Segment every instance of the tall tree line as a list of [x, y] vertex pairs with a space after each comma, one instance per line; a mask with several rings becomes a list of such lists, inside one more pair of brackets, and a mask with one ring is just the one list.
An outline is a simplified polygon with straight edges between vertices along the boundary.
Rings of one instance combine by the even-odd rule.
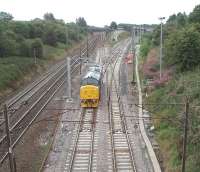
[[87, 33], [87, 24], [84, 18], [81, 17], [76, 20], [76, 23], [66, 23], [62, 20], [56, 19], [52, 13], [48, 13], [44, 14], [44, 18], [42, 19], [37, 18], [33, 20], [29, 21], [17, 21], [13, 20], [13, 16], [11, 14], [4, 12], [0, 12], [0, 57], [15, 56], [33, 56], [34, 51], [36, 51], [38, 57], [43, 57], [43, 48], [44, 44], [56, 47], [60, 44], [71, 44], [72, 42], [76, 42], [82, 39]]
[[[189, 15], [187, 15], [184, 13], [179, 13], [171, 15], [166, 22], [163, 27], [164, 49], [163, 48], [164, 53], [164, 57], [163, 59], [165, 63], [166, 66], [174, 66], [177, 70], [183, 72], [181, 71], [193, 70], [195, 67], [200, 65], [200, 5], [197, 5]], [[152, 41], [152, 46], [159, 46], [160, 44], [160, 25], [158, 25], [152, 34], [147, 37]]]

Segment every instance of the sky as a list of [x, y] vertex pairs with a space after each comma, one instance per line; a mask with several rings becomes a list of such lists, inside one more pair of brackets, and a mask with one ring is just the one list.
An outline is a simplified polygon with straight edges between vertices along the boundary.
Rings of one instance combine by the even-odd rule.
[[84, 17], [88, 25], [101, 26], [110, 25], [111, 21], [114, 21], [118, 23], [146, 24], [156, 24], [160, 22], [158, 18], [160, 17], [164, 17], [168, 18], [170, 15], [175, 14], [179, 12], [186, 12], [186, 15], [190, 13], [196, 5], [200, 4], [200, 0], [0, 0], [0, 11], [8, 12], [12, 14], [15, 20], [30, 20], [36, 18], [43, 18], [43, 15], [47, 12], [53, 13], [55, 18], [62, 19], [66, 22], [75, 22], [76, 18], [80, 17]]

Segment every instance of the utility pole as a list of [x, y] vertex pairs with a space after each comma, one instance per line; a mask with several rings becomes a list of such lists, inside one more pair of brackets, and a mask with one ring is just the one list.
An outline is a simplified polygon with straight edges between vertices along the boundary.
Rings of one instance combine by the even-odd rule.
[[82, 54], [81, 50], [81, 46], [80, 49], [80, 74], [81, 76], [82, 68], [82, 57], [81, 52]]
[[139, 42], [141, 45], [141, 40], [142, 32], [142, 28], [140, 24], [139, 33]]
[[89, 53], [88, 50], [89, 52], [88, 47], [89, 49], [88, 44], [88, 31], [87, 33], [87, 58], [89, 57]]
[[71, 100], [72, 96], [71, 91], [71, 69], [70, 60], [71, 62], [70, 57], [68, 57], [67, 60], [67, 76], [68, 90], [67, 88], [68, 92], [68, 96], [67, 94], [69, 100]]
[[8, 112], [7, 105], [4, 105], [4, 110], [5, 126], [6, 131], [7, 143], [8, 154], [9, 160], [10, 172], [16, 172], [13, 153], [11, 142], [11, 140], [9, 126]]
[[133, 55], [134, 47], [134, 41], [133, 37], [134, 33], [133, 35], [134, 29], [134, 28], [133, 26], [131, 33], [131, 50]]
[[132, 44], [131, 48], [132, 46], [132, 57], [133, 71], [133, 82], [132, 80], [133, 84], [135, 82], [134, 71], [135, 65], [134, 61], [135, 55], [135, 29], [137, 28], [133, 27], [132, 30], [132, 41], [131, 46]]
[[163, 44], [162, 46], [163, 42], [163, 35], [162, 31], [163, 33], [162, 28], [162, 23], [163, 25], [162, 20], [166, 19], [164, 18], [166, 17], [160, 17], [159, 19], [161, 22], [160, 26], [161, 25], [160, 39], [160, 79], [161, 81], [162, 73], [162, 57], [163, 53], [162, 55], [163, 51], [162, 53], [163, 48]]
[[189, 102], [187, 97], [186, 99], [185, 108], [185, 112], [184, 127], [184, 136], [183, 145], [183, 149], [182, 164], [182, 168], [181, 172], [185, 172], [185, 163], [186, 159], [187, 145], [187, 136], [188, 124], [188, 120], [189, 106]]
[[67, 52], [67, 48], [68, 38], [68, 34], [67, 27], [65, 31], [66, 33], [66, 41], [65, 39], [66, 45], [66, 50]]

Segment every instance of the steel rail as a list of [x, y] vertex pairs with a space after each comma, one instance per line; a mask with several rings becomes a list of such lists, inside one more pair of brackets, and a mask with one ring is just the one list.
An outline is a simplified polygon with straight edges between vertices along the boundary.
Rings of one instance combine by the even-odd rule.
[[[119, 88], [117, 87], [117, 83], [115, 78], [114, 76], [114, 72], [116, 64], [119, 58], [117, 58], [114, 64], [114, 67], [110, 66], [112, 67], [112, 77], [110, 85], [108, 89], [109, 89], [109, 99], [107, 100], [111, 101], [109, 109], [110, 119], [111, 137], [111, 141], [113, 156], [114, 156], [113, 161], [113, 169], [114, 171], [118, 171], [117, 168], [116, 159], [115, 146], [113, 134], [113, 128], [114, 122], [112, 116], [113, 116], [112, 107], [112, 100], [110, 98], [110, 94], [113, 93], [112, 88], [112, 84], [114, 84], [115, 91], [116, 92], [120, 115], [121, 123], [122, 128], [124, 128], [125, 135], [126, 137], [126, 141], [128, 145], [129, 153], [129, 155], [131, 159], [131, 165], [134, 172], [137, 172], [136, 166], [134, 162], [135, 162], [133, 154], [133, 150], [132, 148], [130, 139], [128, 133], [128, 129], [126, 120], [124, 115], [124, 111], [123, 102], [122, 103], [121, 98], [119, 92]], [[119, 73], [118, 74], [120, 77]], [[114, 83], [113, 82], [114, 80]]]
[[[31, 107], [27, 110], [26, 111], [21, 117], [15, 124], [22, 120], [21, 118], [23, 118], [25, 115], [26, 117], [26, 115], [37, 103], [40, 99], [39, 97], [39, 99], [37, 98], [36, 102], [33, 103]], [[58, 80], [64, 76], [65, 72], [64, 70], [63, 72], [59, 77], [59, 78], [55, 79], [57, 80], [53, 82], [55, 83], [52, 84], [52, 86], [55, 85], [55, 84]], [[53, 75], [51, 79], [52, 79], [62, 70], [57, 71], [54, 75]], [[47, 94], [45, 93], [48, 92], [48, 90], [50, 87], [44, 92], [43, 92], [42, 96], [43, 95]], [[46, 83], [47, 85], [50, 80], [48, 80], [41, 88], [45, 86], [46, 86]], [[12, 128], [14, 128], [15, 126], [16, 125], [12, 126], [13, 127], [10, 129], [12, 132]], [[1, 145], [2, 140], [1, 138], [0, 143]], [[11, 114], [10, 116], [12, 116]]]
[[[52, 98], [64, 83], [64, 80], [53, 93], [51, 97], [50, 95], [50, 98], [46, 101], [45, 105], [43, 105], [41, 109], [37, 112], [35, 117], [34, 117], [26, 128], [25, 128], [12, 145], [12, 148], [14, 148], [22, 137], [27, 131], [38, 116], [46, 106]], [[0, 166], [1, 166], [7, 157], [8, 156], [8, 152], [6, 152], [4, 156], [1, 158], [0, 162]], [[78, 65], [77, 67], [73, 68], [71, 72], [74, 73], [72, 72], [76, 71], [77, 68], [78, 70]], [[16, 123], [14, 128], [13, 126], [10, 130], [11, 131], [17, 126]], [[64, 75], [64, 74], [58, 79], [57, 80], [61, 79]], [[1, 138], [0, 145], [3, 141]], [[46, 91], [47, 94], [50, 91]], [[6, 137], [7, 136], [4, 136], [4, 140]], [[57, 83], [55, 82], [54, 82], [55, 84]], [[19, 120], [18, 122], [20, 122]]]
[[[31, 122], [28, 126], [28, 127], [25, 128], [21, 134], [17, 139], [12, 146], [14, 147], [12, 148], [14, 148], [16, 144], [17, 144], [20, 139], [25, 133], [31, 125], [32, 123], [33, 122], [40, 113], [45, 106], [43, 106], [43, 107], [37, 114], [37, 116], [36, 115], [34, 119], [33, 117], [33, 121], [32, 119]], [[12, 129], [13, 131], [21, 121], [25, 118], [28, 113], [27, 111], [20, 119], [19, 121], [18, 119], [18, 122], [14, 124], [10, 130], [12, 133]], [[76, 65], [75, 67], [76, 63], [73, 63], [72, 66], [74, 67], [71, 72], [74, 72], [79, 67], [80, 63]], [[8, 154], [8, 152], [6, 152], [6, 153], [0, 161], [0, 165], [2, 165], [2, 164], [6, 158]], [[62, 75], [63, 76], [61, 76], [56, 80], [52, 86], [56, 84], [56, 82], [64, 76], [64, 72]], [[1, 140], [0, 139], [0, 143], [1, 145], [3, 141], [4, 141], [6, 137], [5, 134]], [[38, 100], [41, 100], [41, 97], [45, 96], [47, 94], [43, 94], [43, 96], [41, 96]], [[49, 89], [44, 93], [48, 93], [50, 89]], [[30, 107], [35, 107], [33, 106], [37, 104], [37, 103], [33, 103], [35, 104]], [[50, 100], [44, 104], [48, 104], [48, 102], [52, 99], [48, 99]], [[64, 84], [62, 83], [59, 88]], [[57, 91], [57, 88], [55, 92], [54, 95]], [[31, 110], [33, 109], [28, 109]], [[36, 101], [38, 102], [40, 101]]]
[[122, 117], [122, 121], [126, 137], [127, 143], [128, 143], [130, 158], [131, 156], [131, 161], [132, 167], [134, 171], [135, 172], [137, 172], [136, 164], [135, 163], [134, 164], [135, 160], [133, 153], [133, 150], [131, 144], [130, 138], [128, 134], [128, 130], [127, 123], [124, 113], [124, 108], [123, 103], [121, 99], [121, 97], [119, 93], [119, 89], [118, 91], [117, 86], [115, 78], [114, 79], [116, 92], [118, 100], [118, 103], [120, 111], [120, 116]]
[[[55, 69], [46, 74], [44, 74], [46, 75], [30, 87], [24, 92], [18, 96], [9, 103], [8, 104], [8, 108], [10, 108], [22, 98], [26, 95], [31, 91], [36, 88], [39, 84], [42, 84], [40, 83], [46, 80], [47, 78], [48, 80], [36, 90], [35, 91], [29, 98], [29, 99], [37, 93], [37, 91], [38, 91], [46, 84], [57, 74], [67, 66], [65, 63], [66, 62], [62, 62], [60, 66], [59, 66]], [[76, 55], [72, 57], [71, 66], [72, 66], [77, 63], [79, 63], [80, 60]], [[89, 49], [93, 50], [95, 46], [95, 43], [93, 42], [96, 42], [97, 38], [92, 39], [89, 43]], [[81, 56], [85, 55], [87, 51], [85, 46], [84, 50], [83, 48], [83, 54], [82, 52]], [[5, 120], [4, 120], [0, 122], [0, 128], [4, 123], [5, 125]], [[48, 78], [52, 73], [53, 75], [48, 79]], [[10, 117], [14, 114], [12, 113], [11, 112]], [[17, 109], [13, 109], [14, 111]], [[55, 72], [56, 70], [56, 74]]]
[[[53, 74], [51, 77], [49, 77], [50, 75], [48, 77], [42, 78], [44, 79], [40, 81], [42, 82], [46, 80], [47, 80], [44, 84], [43, 82], [41, 86], [37, 88], [38, 85], [42, 83], [38, 83], [24, 94], [21, 96], [21, 98], [28, 94], [28, 93], [34, 89], [37, 89], [33, 92], [34, 93], [30, 95], [28, 99], [28, 100], [34, 96], [39, 90], [40, 92], [40, 88], [41, 89], [57, 75], [60, 74], [58, 73], [63, 71], [66, 66], [64, 66], [57, 71], [55, 72], [54, 70], [54, 74], [53, 72], [50, 74]], [[19, 99], [17, 100], [11, 104], [8, 105], [8, 108], [12, 108], [10, 107], [13, 106]], [[2, 121], [0, 124], [1, 127], [5, 122], [6, 121]], [[8, 116], [11, 117], [12, 117], [13, 113], [12, 113]], [[19, 109], [10, 109], [16, 111]]]
[[[113, 109], [111, 100], [112, 84], [112, 79], [110, 81], [110, 86], [109, 84], [108, 91], [109, 95], [107, 96], [109, 96], [108, 101], [108, 106], [109, 118], [109, 122], [110, 126], [109, 124], [111, 139], [111, 145], [113, 157], [112, 159], [113, 163], [112, 162], [113, 166], [113, 171], [116, 172], [117, 172], [117, 162], [116, 157], [115, 146], [113, 133], [114, 129], [114, 123], [112, 115], [113, 117]], [[110, 67], [113, 59], [111, 57], [111, 61], [108, 64], [107, 68], [108, 70], [109, 65]], [[113, 67], [112, 70], [112, 76], [111, 78], [113, 78], [114, 74], [114, 69]], [[114, 66], [115, 68], [115, 66], [117, 62], [118, 58], [115, 61]], [[115, 57], [114, 55], [113, 58]]]
[[[61, 84], [53, 93], [49, 98], [38, 112], [37, 112], [35, 117], [29, 122], [28, 126], [25, 127], [20, 135], [15, 141], [12, 145], [12, 148], [14, 148], [17, 144], [21, 138], [26, 132], [35, 120], [40, 113], [41, 113], [44, 108], [56, 93], [63, 84], [64, 82], [64, 80]], [[23, 119], [27, 115], [24, 115], [29, 113], [26, 111], [27, 113], [24, 114], [17, 123], [16, 123], [11, 127], [10, 131], [14, 130]], [[80, 64], [79, 59], [78, 60], [74, 60], [74, 63], [72, 60], [72, 67], [74, 64], [74, 69], [73, 67], [72, 72], [78, 68]], [[0, 167], [6, 158], [8, 154], [8, 152], [6, 152], [6, 153], [0, 161]], [[97, 39], [96, 37], [92, 43], [93, 47], [91, 49], [95, 48], [95, 44], [96, 44]], [[50, 87], [49, 89], [44, 93], [48, 93], [50, 91]], [[59, 76], [60, 80], [64, 74], [63, 72], [63, 74], [60, 78]], [[54, 83], [52, 86], [51, 88], [53, 88], [53, 85], [55, 85]], [[83, 54], [87, 52], [86, 51], [84, 52], [83, 53]], [[18, 97], [17, 99], [19, 100], [20, 98]], [[34, 107], [33, 105], [30, 107]], [[59, 68], [58, 66], [57, 70]], [[58, 80], [59, 79], [55, 80], [58, 81]], [[44, 94], [43, 94], [44, 96], [46, 95]], [[23, 97], [22, 94], [21, 97]], [[40, 97], [39, 100], [41, 100]], [[35, 104], [34, 102], [35, 106], [37, 103]], [[64, 65], [63, 68], [65, 67]], [[1, 141], [0, 144], [2, 143]], [[55, 83], [57, 82], [53, 82]], [[34, 85], [36, 85], [35, 83]], [[27, 92], [29, 92], [28, 90]], [[38, 100], [37, 102], [39, 102]], [[16, 101], [17, 103], [17, 100]]]
[[[60, 66], [59, 64], [55, 69], [48, 71], [50, 72], [45, 73], [45, 75], [34, 84], [23, 92], [17, 96], [10, 100], [8, 104], [8, 108], [9, 108], [14, 104], [20, 99], [23, 97], [38, 85], [42, 83], [41, 82], [48, 78], [50, 75], [56, 71], [58, 70], [56, 69], [63, 68], [59, 70], [62, 70], [65, 66], [66, 68], [66, 66], [65, 62], [61, 62]], [[93, 43], [95, 42], [97, 38], [93, 38], [95, 39], [91, 39], [89, 42], [89, 49], [93, 49], [95, 44]], [[74, 63], [76, 63], [76, 59], [73, 58], [77, 58], [77, 55], [74, 56], [70, 59], [72, 59], [72, 63], [71, 61], [72, 65]], [[82, 49], [83, 53], [82, 52], [81, 56], [85, 55], [87, 51], [87, 47], [84, 47], [83, 51]], [[93, 44], [93, 48], [92, 46]], [[64, 67], [63, 65], [64, 63]]]
[[[113, 159], [112, 157], [113, 164], [112, 162], [113, 166], [113, 172], [117, 172], [117, 169], [116, 156], [114, 142], [113, 130], [114, 131], [113, 125], [113, 121], [112, 114], [113, 114], [112, 107], [112, 103], [110, 103], [108, 108], [109, 110], [109, 115], [110, 113], [109, 118], [109, 122], [110, 126], [109, 124], [111, 139], [111, 144]], [[109, 94], [110, 96], [110, 93]]]
[[[26, 95], [31, 91], [36, 88], [37, 88], [38, 85], [45, 80], [47, 79], [49, 80], [47, 81], [36, 90], [34, 92], [30, 97], [29, 95], [29, 100], [33, 95], [34, 97], [34, 93], [36, 93], [41, 88], [51, 79], [56, 75], [54, 75], [48, 79], [48, 77], [52, 74], [54, 74], [56, 70], [56, 74], [65, 68], [66, 66], [65, 62], [62, 62], [61, 65], [58, 66], [54, 69], [45, 74], [41, 79], [35, 82], [34, 83], [36, 84], [32, 84], [31, 87], [28, 88], [19, 95], [10, 100], [7, 104], [8, 104], [8, 108], [10, 108], [22, 98]], [[94, 37], [96, 38], [91, 39], [89, 43], [89, 50], [93, 50], [95, 48], [96, 42], [98, 38], [99, 37]], [[80, 57], [76, 55], [72, 57], [71, 64], [72, 65], [80, 60], [79, 58]], [[86, 53], [87, 52], [86, 47], [81, 51], [81, 56], [84, 56]], [[4, 124], [5, 122], [5, 120], [4, 120], [0, 122], [0, 126]], [[13, 109], [13, 111], [15, 111], [18, 109]], [[3, 114], [3, 112], [0, 112], [0, 114]], [[12, 112], [10, 116], [13, 114]], [[58, 69], [60, 70], [57, 70]]]
[[91, 133], [92, 131], [91, 136], [91, 140], [90, 151], [89, 166], [89, 167], [88, 171], [91, 172], [92, 172], [92, 166], [93, 156], [94, 146], [94, 142], [95, 128], [95, 123], [96, 113], [96, 109], [93, 109], [92, 120], [92, 124]]
[[[12, 149], [15, 148], [15, 147], [20, 140], [24, 135], [33, 123], [42, 111], [50, 101], [56, 93], [64, 83], [64, 81], [63, 81], [60, 86], [58, 86], [51, 96], [50, 96], [46, 102], [42, 107], [36, 114], [29, 123], [26, 127], [18, 137], [12, 145]], [[8, 155], [8, 152], [6, 152], [6, 153], [2, 159], [1, 159], [0, 164], [1, 166], [7, 157]]]
[[132, 167], [134, 171], [135, 172], [137, 172], [136, 164], [134, 163], [135, 161], [133, 153], [133, 150], [131, 144], [130, 138], [128, 134], [128, 130], [127, 123], [124, 113], [124, 107], [123, 103], [121, 99], [119, 88], [120, 84], [120, 70], [118, 73], [118, 85], [115, 77], [113, 77], [113, 79], [115, 86], [115, 88], [118, 100], [119, 110], [120, 110], [120, 114], [122, 121], [124, 130], [126, 135], [126, 139], [128, 144], [130, 157], [131, 157], [131, 161]]
[[[11, 132], [13, 132], [14, 129], [19, 126], [25, 117], [29, 115], [29, 111], [30, 113], [32, 109], [41, 101], [44, 96], [46, 96], [47, 92], [48, 94], [52, 87], [55, 86], [59, 80], [63, 77], [65, 73], [63, 73], [63, 75], [56, 79], [56, 81], [42, 94], [37, 100], [33, 105], [32, 103], [32, 106], [21, 116], [18, 120], [9, 130]], [[1, 145], [7, 137], [5, 134], [1, 139], [0, 142]], [[0, 163], [1, 165], [1, 160]], [[18, 138], [17, 139], [18, 141]]]
[[[73, 170], [77, 149], [79, 142], [80, 134], [82, 130], [82, 126], [84, 123], [84, 119], [86, 114], [86, 110], [84, 109], [83, 108], [80, 116], [80, 122], [78, 126], [77, 125], [77, 130], [75, 139], [75, 143], [73, 148], [71, 157], [69, 165], [69, 172], [72, 172]], [[95, 130], [94, 132], [95, 124], [96, 111], [97, 110], [93, 109], [92, 117], [91, 130], [91, 136], [90, 149], [89, 158], [88, 167], [88, 171], [91, 172], [92, 170], [93, 151], [94, 149], [94, 136]]]
[[74, 161], [75, 157], [75, 151], [76, 153], [79, 138], [82, 124], [86, 110], [85, 112], [85, 109], [82, 109], [80, 117], [80, 121], [81, 121], [78, 126], [77, 128], [76, 139], [75, 137], [75, 142], [72, 152], [72, 157], [70, 161], [69, 172], [72, 172], [73, 168]]

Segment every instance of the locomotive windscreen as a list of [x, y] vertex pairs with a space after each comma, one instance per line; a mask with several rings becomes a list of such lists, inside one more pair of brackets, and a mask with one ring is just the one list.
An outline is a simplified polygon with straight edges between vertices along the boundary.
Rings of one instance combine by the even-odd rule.
[[84, 79], [83, 79], [81, 83], [82, 86], [87, 85], [93, 85], [98, 86], [99, 84], [99, 80], [96, 79], [91, 77], [89, 77]]

